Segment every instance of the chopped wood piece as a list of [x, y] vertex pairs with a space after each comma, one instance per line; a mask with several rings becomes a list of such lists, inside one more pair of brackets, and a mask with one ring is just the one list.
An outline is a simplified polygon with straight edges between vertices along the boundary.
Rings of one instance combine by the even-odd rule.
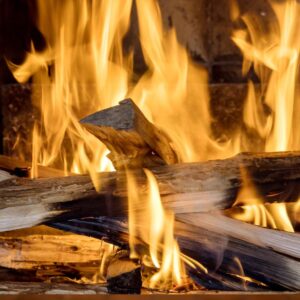
[[140, 294], [142, 286], [141, 270], [141, 266], [136, 262], [130, 259], [129, 260], [129, 255], [128, 251], [120, 251], [111, 259], [107, 268], [107, 277], [108, 291], [109, 293], [128, 294]]
[[[298, 252], [292, 257], [288, 255], [282, 254], [284, 246], [280, 249], [282, 253], [277, 253], [278, 247], [273, 250], [270, 240], [267, 244], [261, 244], [255, 243], [251, 240], [247, 241], [233, 236], [235, 234], [229, 234], [227, 230], [219, 232], [211, 227], [206, 225], [206, 222], [200, 222], [196, 225], [179, 221], [175, 221], [175, 232], [181, 251], [185, 254], [195, 259], [205, 266], [208, 270], [207, 274], [199, 268], [188, 268], [190, 275], [200, 284], [209, 289], [232, 290], [245, 290], [245, 286], [250, 290], [291, 290], [295, 291], [300, 289], [300, 262], [298, 258], [300, 249], [293, 249]], [[123, 220], [117, 220], [103, 217], [80, 220], [73, 220], [52, 224], [51, 226], [85, 235], [90, 235], [99, 238], [105, 238], [113, 243], [126, 245], [128, 241], [128, 233], [127, 222]], [[276, 237], [276, 243], [284, 243], [288, 240], [293, 240], [298, 243], [299, 235], [290, 233], [280, 232], [273, 231], [273, 237]], [[257, 240], [264, 240], [263, 231], [254, 231], [258, 235]], [[249, 226], [248, 230], [255, 230], [256, 226], [247, 224]], [[239, 269], [241, 263], [243, 270]], [[242, 222], [238, 221], [237, 227]], [[242, 275], [246, 279], [241, 279]]]
[[[158, 167], [152, 170], [158, 182], [160, 192], [165, 208], [173, 210], [175, 214], [204, 212], [229, 208], [233, 205], [238, 191], [242, 185], [241, 166], [248, 169], [253, 181], [266, 202], [293, 202], [298, 199], [299, 193], [300, 171], [300, 152], [282, 152], [280, 153], [258, 153], [254, 154], [244, 153], [228, 159], [196, 163], [189, 163]], [[127, 181], [125, 172], [106, 172], [98, 174], [100, 189], [99, 193], [95, 190], [89, 176], [71, 176], [67, 177], [31, 180], [23, 178], [14, 178], [0, 182], [0, 231], [4, 231], [29, 227], [52, 220], [67, 219], [94, 216], [127, 216]], [[147, 181], [143, 171], [136, 169], [133, 173], [137, 181], [137, 185], [141, 194], [148, 193]], [[274, 192], [289, 190], [293, 188], [293, 193], [283, 197], [273, 198]], [[140, 207], [147, 204], [141, 201]]]
[[113, 163], [116, 169], [133, 168], [152, 167], [165, 164], [173, 164], [178, 162], [178, 157], [171, 145], [171, 141], [167, 135], [147, 120], [141, 111], [131, 99], [127, 99], [120, 102], [119, 105], [103, 110], [88, 116], [81, 120], [81, 124], [91, 133], [103, 142], [111, 152], [109, 156]]
[[[117, 253], [117, 248], [97, 239], [68, 233], [45, 226], [39, 226], [27, 229], [6, 232], [0, 234], [0, 266], [14, 270], [33, 271], [37, 280], [53, 280], [58, 277], [60, 282], [74, 280], [72, 279], [80, 280], [84, 277], [85, 283], [94, 283], [96, 274], [98, 274], [96, 282], [105, 282], [104, 273], [109, 255]], [[100, 266], [102, 266], [103, 274], [99, 274]]]
[[55, 283], [33, 282], [0, 282], [0, 295], [13, 295], [22, 294], [22, 295], [26, 294], [35, 295], [41, 294], [52, 295], [85, 295], [104, 294], [108, 294], [106, 285], [91, 285], [71, 283]]
[[[3, 155], [0, 155], [0, 169], [7, 171], [21, 177], [30, 177], [30, 170], [32, 166], [32, 163], [23, 161], [16, 158]], [[43, 178], [56, 177], [60, 177], [65, 176], [64, 171], [48, 167], [42, 166], [38, 166], [38, 177]]]

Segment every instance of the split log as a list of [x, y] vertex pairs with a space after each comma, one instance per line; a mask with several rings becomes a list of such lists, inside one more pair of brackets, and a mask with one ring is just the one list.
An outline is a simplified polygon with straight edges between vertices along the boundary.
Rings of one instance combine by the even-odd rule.
[[141, 168], [145, 167], [149, 168], [160, 165], [167, 164], [173, 164], [178, 162], [178, 156], [172, 147], [170, 138], [163, 132], [146, 119], [142, 112], [131, 99], [127, 99], [120, 102], [119, 105], [103, 110], [88, 116], [81, 120], [81, 124], [91, 133], [104, 143], [111, 152], [109, 156], [116, 169], [133, 168]]
[[[200, 163], [189, 163], [158, 167], [152, 169], [158, 183], [162, 201], [166, 209], [174, 210], [175, 214], [204, 212], [229, 208], [233, 205], [238, 191], [242, 185], [241, 166], [247, 169], [254, 183], [264, 198], [264, 202], [293, 202], [298, 199], [299, 194], [300, 170], [300, 152], [282, 152], [280, 153], [258, 153], [254, 154], [244, 153], [228, 159], [211, 161]], [[127, 216], [127, 189], [125, 172], [106, 172], [99, 174], [99, 193], [95, 190], [89, 176], [74, 176], [55, 178], [28, 180], [24, 178], [13, 178], [0, 182], [0, 231], [4, 231], [29, 227], [49, 221], [94, 216]], [[147, 181], [143, 170], [134, 170], [133, 174], [137, 181], [137, 185], [141, 194], [148, 193]], [[294, 191], [281, 198], [270, 197], [277, 191]], [[145, 204], [141, 201], [141, 207]]]
[[[21, 175], [21, 177], [30, 177], [30, 171], [32, 166], [31, 162], [22, 161], [22, 160], [16, 158], [3, 155], [0, 155], [0, 170], [3, 170], [17, 176]], [[50, 167], [40, 166], [40, 165], [36, 168], [38, 168], [38, 176], [39, 178], [60, 177], [65, 176], [64, 171], [56, 169]]]
[[[83, 277], [85, 283], [101, 283], [105, 282], [106, 269], [110, 262], [110, 258], [117, 253], [118, 249], [98, 239], [67, 233], [44, 226], [39, 226], [28, 229], [6, 232], [0, 234], [0, 266], [13, 270], [25, 271], [34, 273], [36, 280], [44, 281], [51, 280], [58, 280], [61, 282], [73, 280], [80, 281]], [[100, 273], [100, 265], [102, 269], [102, 273]]]
[[[293, 250], [298, 252], [292, 257], [284, 253], [282, 245], [281, 253], [277, 253], [278, 248], [274, 251], [270, 245], [271, 241], [267, 244], [257, 245], [257, 242], [243, 240], [233, 236], [233, 234], [228, 234], [227, 230], [222, 231], [222, 226], [217, 226], [221, 231], [213, 230], [205, 224], [197, 223], [197, 226], [179, 221], [175, 221], [175, 233], [182, 252], [202, 263], [208, 270], [208, 274], [204, 273], [201, 269], [194, 269], [188, 267], [190, 275], [200, 284], [209, 289], [232, 290], [245, 290], [245, 283], [249, 290], [261, 290], [265, 289], [274, 290], [300, 290], [300, 261], [295, 258], [299, 256], [299, 248]], [[65, 230], [92, 236], [99, 238], [105, 238], [112, 242], [124, 247], [128, 241], [128, 232], [126, 220], [116, 220], [103, 217], [94, 219], [74, 220], [50, 224], [53, 226]], [[281, 233], [280, 232], [276, 235], [275, 231], [270, 230], [272, 233], [270, 237], [276, 236], [276, 244], [294, 240], [292, 244], [299, 243], [299, 234]], [[256, 234], [262, 234], [256, 239], [264, 240], [263, 233], [256, 231]], [[250, 231], [256, 227], [253, 225], [249, 225]], [[244, 269], [240, 269], [238, 259]], [[241, 222], [237, 221], [239, 226]]]
[[51, 295], [85, 295], [104, 294], [108, 293], [106, 285], [90, 285], [71, 283], [55, 283], [33, 282], [7, 282], [3, 281], [5, 282], [0, 282], [0, 295], [14, 295], [25, 294], [38, 295], [42, 294]]
[[106, 275], [108, 292], [112, 294], [141, 294], [142, 283], [141, 266], [137, 262], [130, 259], [128, 251], [120, 251], [111, 259], [107, 268], [107, 273]]
[[218, 234], [222, 234], [225, 236], [229, 236], [252, 244], [258, 246], [270, 249], [281, 254], [292, 257], [296, 259], [300, 259], [300, 233], [292, 233], [276, 230], [264, 228], [233, 219], [218, 213], [196, 213], [194, 214], [182, 214], [177, 216], [178, 221], [181, 221], [198, 227], [203, 228]]
[[2, 281], [41, 281], [67, 283], [71, 282], [89, 284], [106, 284], [109, 293], [124, 293], [129, 294], [136, 293], [140, 293], [142, 285], [141, 272], [140, 264], [129, 259], [129, 252], [107, 243], [101, 240], [81, 235], [72, 234], [46, 226], [39, 226], [28, 229], [25, 229], [2, 233], [0, 236], [0, 277]]

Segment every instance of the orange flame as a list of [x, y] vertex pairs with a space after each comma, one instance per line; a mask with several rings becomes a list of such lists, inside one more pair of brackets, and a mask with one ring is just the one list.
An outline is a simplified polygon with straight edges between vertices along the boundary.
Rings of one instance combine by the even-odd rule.
[[186, 277], [183, 261], [180, 256], [180, 251], [177, 243], [175, 239], [173, 230], [174, 226], [174, 217], [173, 213], [164, 211], [161, 201], [158, 186], [155, 177], [150, 171], [145, 169], [145, 173], [148, 181], [149, 189], [149, 193], [146, 200], [146, 207], [141, 207], [141, 198], [144, 196], [140, 196], [133, 176], [129, 173], [127, 177], [128, 181], [129, 203], [129, 239], [132, 258], [139, 258], [141, 255], [136, 248], [140, 240], [149, 245], [149, 257], [141, 257], [147, 266], [150, 260], [152, 265], [159, 270], [150, 278], [150, 288], [165, 288], [170, 287], [170, 282], [177, 285], [181, 285]]

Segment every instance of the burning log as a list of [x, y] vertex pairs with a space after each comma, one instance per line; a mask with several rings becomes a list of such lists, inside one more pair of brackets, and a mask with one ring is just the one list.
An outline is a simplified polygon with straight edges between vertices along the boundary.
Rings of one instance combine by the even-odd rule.
[[141, 265], [134, 261], [129, 259], [128, 251], [121, 251], [114, 256], [114, 257], [110, 262], [107, 268], [107, 277], [108, 291], [109, 293], [128, 294], [140, 294], [142, 286], [141, 269]]
[[[272, 249], [271, 242], [259, 245], [249, 238], [249, 241], [243, 240], [234, 236], [234, 233], [228, 235], [228, 230], [223, 230], [221, 225], [216, 226], [214, 229], [205, 222], [196, 225], [180, 221], [176, 221], [175, 226], [175, 232], [182, 252], [202, 263], [208, 270], [207, 274], [200, 269], [188, 268], [190, 275], [200, 284], [209, 289], [232, 290], [245, 290], [245, 284], [249, 290], [300, 290], [300, 285], [299, 278], [300, 274], [299, 247], [294, 249], [294, 257], [288, 255], [292, 251], [284, 253], [282, 248], [281, 253], [277, 253], [277, 248]], [[64, 230], [99, 238], [104, 238], [113, 243], [124, 247], [128, 242], [128, 231], [126, 221], [101, 217], [103, 218], [97, 218], [78, 220], [73, 220], [52, 224], [50, 225]], [[299, 235], [269, 230], [271, 233], [267, 239], [276, 237], [274, 244], [277, 245], [292, 241], [292, 245], [299, 244]], [[247, 224], [250, 232], [253, 230], [256, 235], [261, 234], [256, 238], [262, 242], [267, 230], [256, 231], [256, 226]], [[236, 226], [240, 226], [242, 222], [236, 221]], [[288, 244], [282, 247], [288, 249]], [[227, 224], [223, 223], [223, 227]], [[242, 269], [238, 266], [241, 265]]]
[[[242, 184], [242, 177], [241, 166], [249, 171], [256, 186], [264, 197], [264, 202], [294, 202], [298, 197], [298, 190], [282, 198], [269, 197], [270, 193], [296, 187], [300, 179], [300, 152], [282, 152], [280, 153], [259, 153], [251, 154], [247, 153], [241, 154], [229, 159], [212, 161], [200, 163], [189, 163], [158, 167], [152, 169], [158, 182], [162, 201], [166, 209], [172, 210], [177, 214], [202, 212], [230, 208], [236, 199], [236, 195]], [[29, 180], [25, 178], [11, 178], [0, 182], [0, 231], [4, 231], [29, 227], [49, 221], [94, 216], [122, 216], [127, 215], [127, 185], [126, 172], [112, 172], [100, 173], [98, 178], [100, 187], [98, 193], [94, 188], [89, 176], [70, 176], [66, 177]], [[140, 170], [133, 171], [138, 184], [141, 194], [146, 193], [148, 188], [145, 174]]]
[[[117, 252], [118, 248], [107, 244], [102, 241], [92, 238], [67, 233], [44, 226], [29, 228], [0, 234], [0, 250], [1, 254], [0, 261], [0, 266], [13, 270], [17, 270], [25, 272], [31, 272], [32, 277], [34, 276], [36, 280], [52, 280], [59, 279], [60, 283], [72, 280], [80, 280], [83, 276], [87, 283], [94, 283], [94, 275], [99, 273], [97, 282], [104, 282], [103, 274], [99, 274], [100, 266], [109, 263], [109, 255], [113, 255]], [[103, 271], [106, 268], [102, 267]]]
[[173, 164], [178, 162], [178, 157], [171, 145], [171, 141], [165, 133], [156, 127], [146, 119], [142, 112], [131, 99], [127, 99], [120, 102], [119, 105], [103, 110], [88, 116], [81, 120], [81, 124], [91, 133], [103, 142], [111, 152], [109, 156], [116, 169], [133, 168], [152, 167], [165, 164]]
[[258, 246], [271, 249], [286, 256], [294, 257], [296, 259], [300, 259], [300, 235], [296, 233], [292, 233], [269, 229], [242, 222], [222, 215], [219, 213], [196, 213], [194, 214], [184, 214], [178, 215], [178, 220], [214, 232], [218, 234], [222, 234], [225, 236], [229, 236], [252, 244]]
[[80, 235], [67, 233], [50, 227], [43, 226], [33, 227], [33, 228], [7, 232], [0, 235], [0, 250], [1, 254], [0, 261], [0, 278], [5, 278], [5, 281], [52, 281], [63, 283], [69, 283], [73, 281], [77, 283], [94, 284], [105, 284], [109, 293], [140, 293], [142, 284], [140, 265], [129, 259], [129, 252], [118, 248], [97, 239]]

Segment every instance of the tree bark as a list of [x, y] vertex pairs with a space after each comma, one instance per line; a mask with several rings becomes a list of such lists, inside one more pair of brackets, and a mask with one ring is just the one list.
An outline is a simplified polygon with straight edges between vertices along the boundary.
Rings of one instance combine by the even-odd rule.
[[[244, 153], [228, 159], [196, 163], [189, 163], [158, 167], [152, 169], [158, 183], [162, 201], [166, 209], [174, 210], [175, 214], [205, 212], [229, 208], [233, 205], [237, 194], [243, 183], [241, 167], [247, 170], [261, 195], [266, 203], [277, 202], [292, 202], [298, 199], [299, 193], [298, 189], [300, 178], [300, 152], [283, 152], [281, 153], [258, 153], [254, 154]], [[66, 219], [93, 216], [127, 216], [127, 188], [125, 172], [106, 172], [99, 174], [99, 181], [100, 189], [98, 193], [94, 188], [89, 176], [70, 176], [66, 177], [30, 180], [25, 178], [13, 178], [0, 182], [0, 231], [4, 231], [29, 227], [52, 220]], [[136, 179], [140, 194], [146, 194], [148, 190], [146, 177], [142, 170], [136, 170], [132, 173]], [[274, 192], [290, 190], [293, 188], [293, 193], [276, 198], [272, 197]], [[142, 200], [140, 206], [147, 205]]]
[[[240, 239], [241, 232], [237, 234], [237, 237], [233, 234], [228, 234], [228, 230], [221, 230], [227, 225], [222, 222], [212, 229], [206, 222], [195, 225], [178, 220], [175, 223], [175, 234], [182, 252], [203, 264], [207, 268], [208, 273], [203, 272], [201, 268], [194, 268], [187, 266], [190, 276], [197, 282], [208, 289], [231, 290], [245, 290], [245, 285], [250, 290], [300, 290], [300, 284], [299, 279], [300, 273], [299, 248], [294, 248], [294, 251], [283, 251], [289, 248], [289, 244], [278, 248], [278, 244], [292, 241], [292, 245], [299, 244], [299, 235], [269, 230], [272, 233], [266, 238], [267, 242], [263, 243], [266, 230], [257, 230], [256, 226], [247, 224], [249, 231], [254, 233], [248, 238]], [[104, 238], [111, 242], [123, 247], [127, 245], [128, 241], [128, 230], [126, 221], [102, 217], [79, 220], [73, 220], [51, 224], [51, 226], [76, 233], [93, 236], [97, 238]], [[257, 241], [253, 242], [252, 238], [254, 234], [257, 235], [257, 240], [263, 241], [259, 246]], [[274, 250], [271, 244], [271, 238], [276, 237], [274, 244], [277, 245]], [[243, 222], [237, 221], [236, 227]], [[241, 264], [243, 269], [240, 269], [239, 264]], [[288, 255], [293, 253], [293, 257]], [[252, 279], [247, 281], [247, 277]], [[281, 253], [276, 252], [280, 249]], [[244, 276], [245, 279], [240, 279]]]

